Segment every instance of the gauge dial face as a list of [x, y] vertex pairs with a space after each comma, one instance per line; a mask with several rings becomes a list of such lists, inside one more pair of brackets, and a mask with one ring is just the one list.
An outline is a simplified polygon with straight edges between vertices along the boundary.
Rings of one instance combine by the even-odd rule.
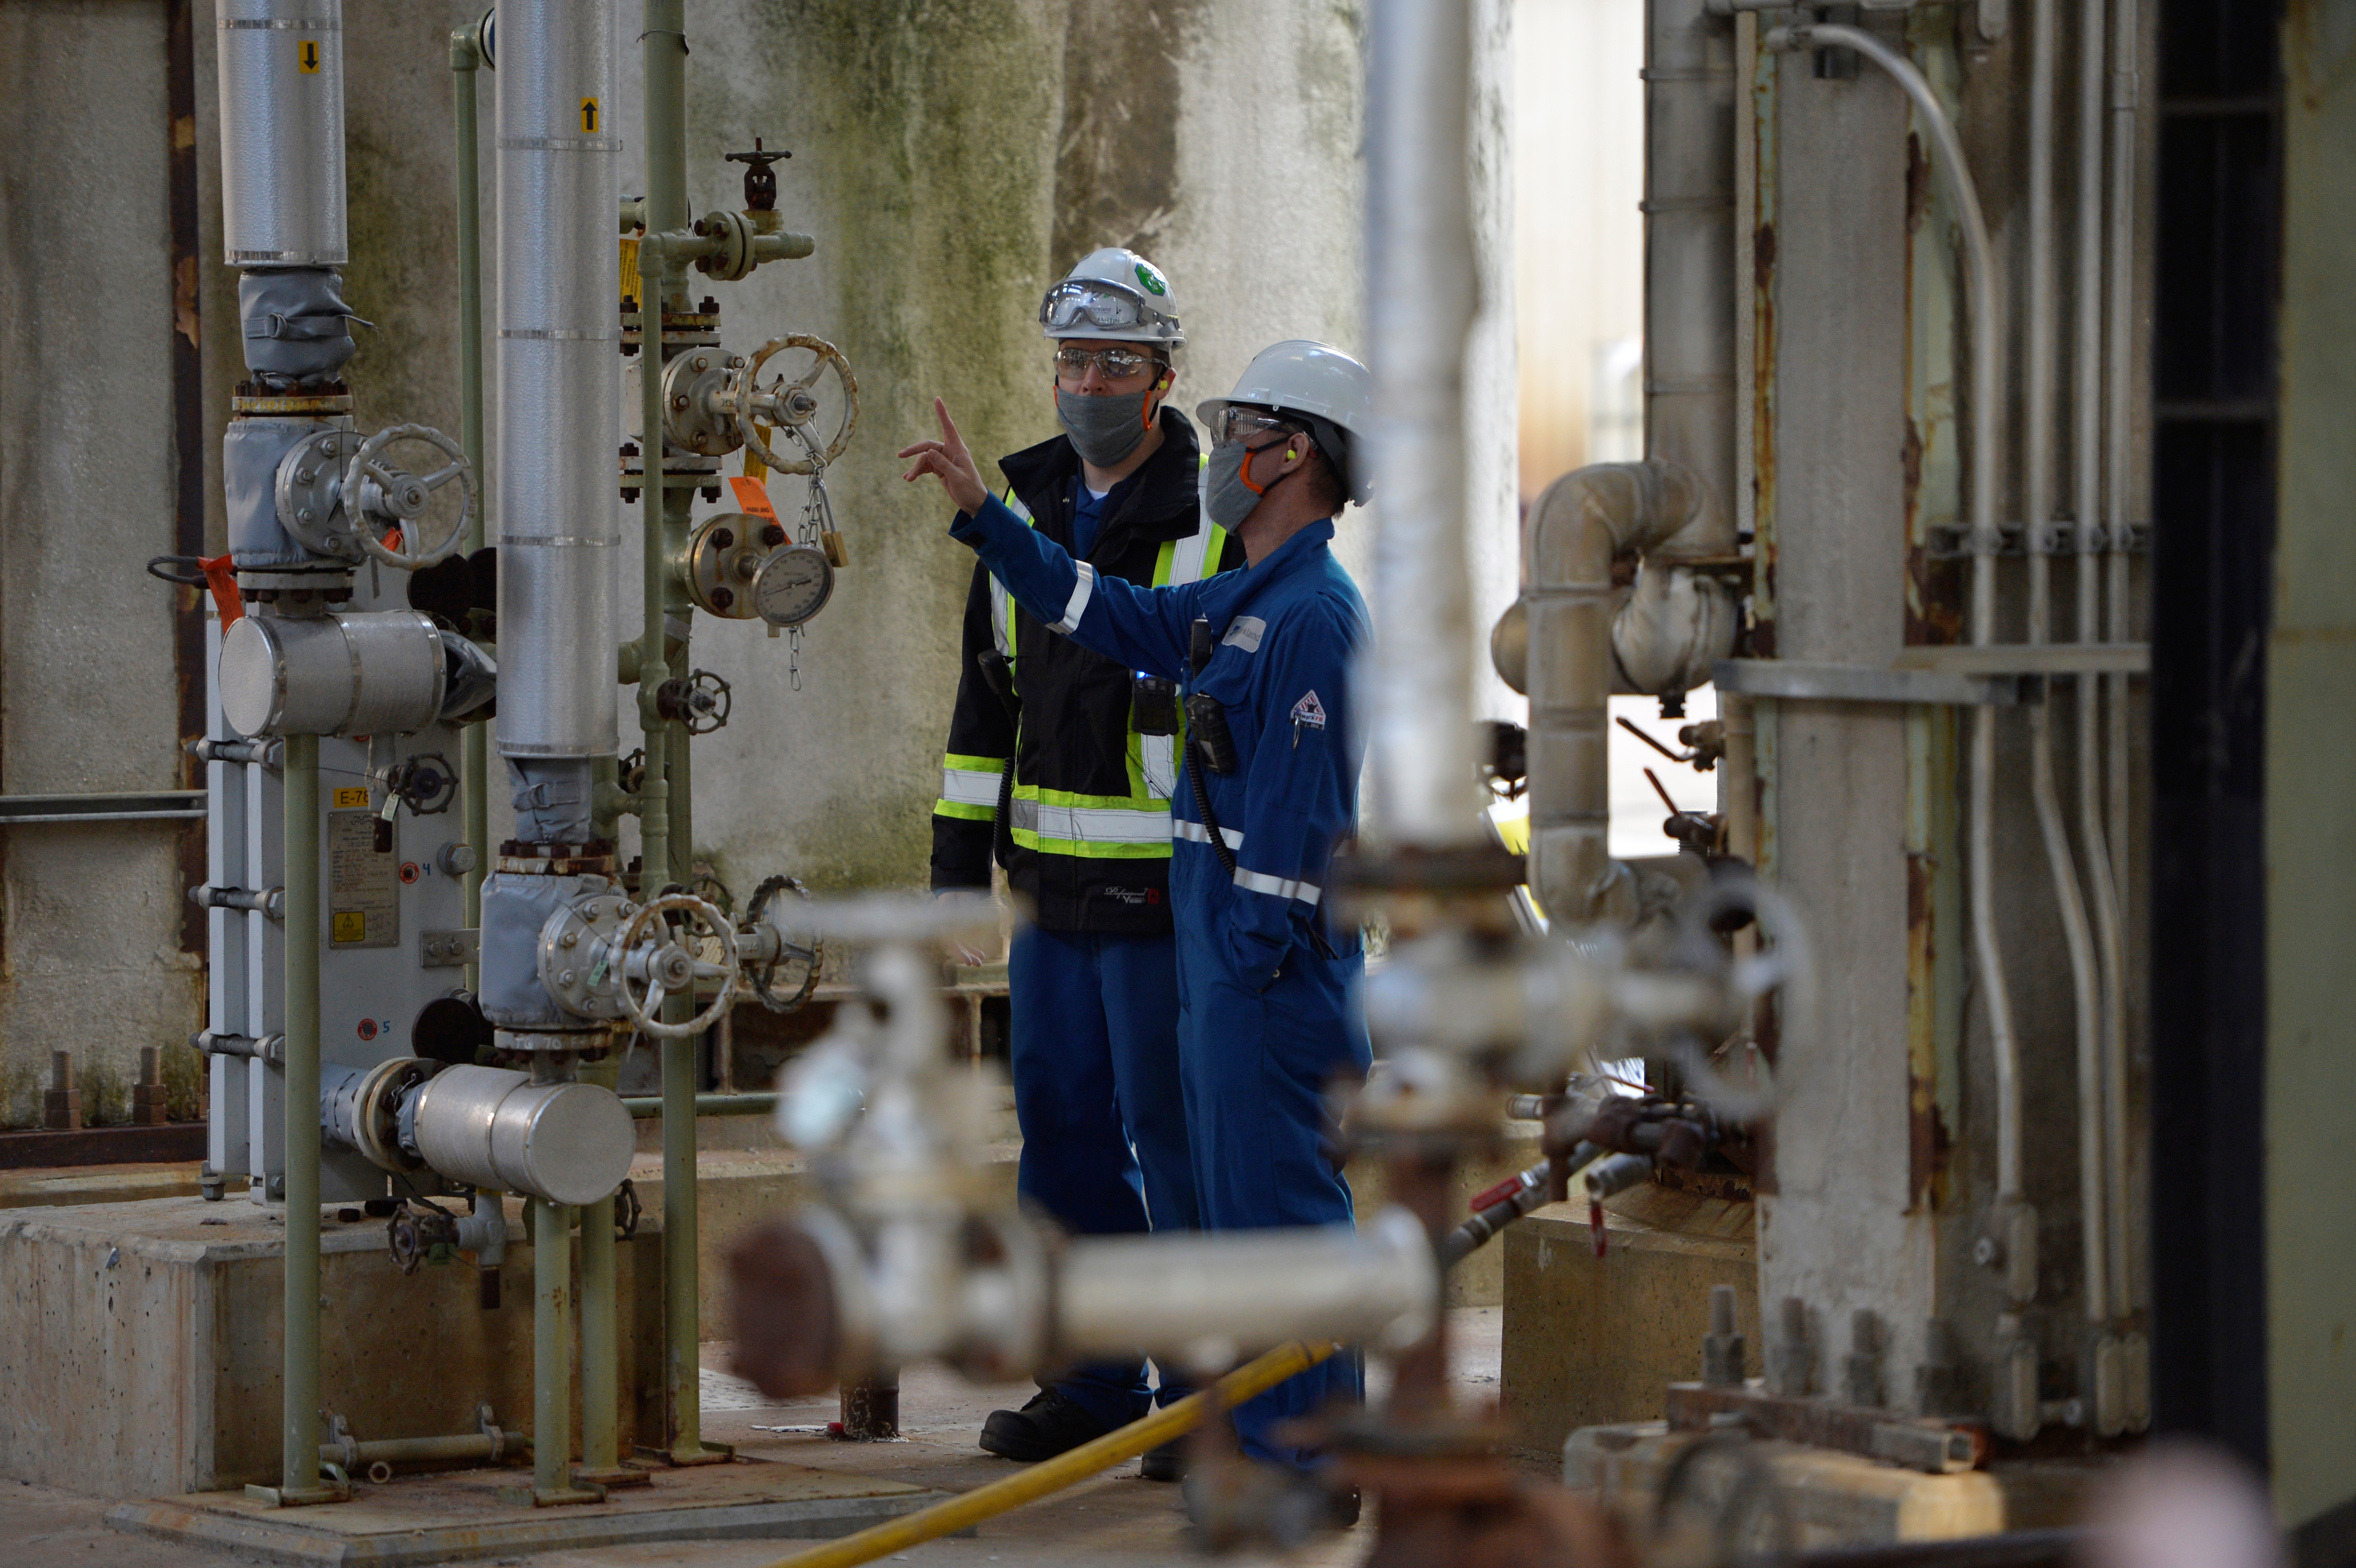
[[834, 580], [832, 567], [821, 550], [809, 545], [790, 545], [774, 552], [761, 565], [753, 586], [755, 604], [760, 618], [772, 626], [787, 628], [801, 625], [816, 616], [830, 600]]

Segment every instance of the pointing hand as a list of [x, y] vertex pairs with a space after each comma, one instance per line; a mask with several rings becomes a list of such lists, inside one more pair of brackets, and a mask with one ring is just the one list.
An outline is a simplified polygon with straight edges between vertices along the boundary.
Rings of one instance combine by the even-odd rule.
[[942, 431], [942, 439], [921, 441], [899, 451], [899, 457], [916, 459], [903, 478], [912, 482], [929, 472], [940, 480], [953, 503], [967, 515], [978, 513], [988, 499], [988, 489], [982, 481], [978, 467], [942, 400], [935, 398], [935, 411]]

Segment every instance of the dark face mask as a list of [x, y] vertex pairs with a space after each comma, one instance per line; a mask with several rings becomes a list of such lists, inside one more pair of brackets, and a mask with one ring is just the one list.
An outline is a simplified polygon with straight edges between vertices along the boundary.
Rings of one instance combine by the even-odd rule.
[[1098, 467], [1115, 467], [1133, 453], [1151, 428], [1148, 404], [1157, 388], [1130, 394], [1086, 395], [1057, 388], [1055, 394], [1059, 420], [1082, 460]]

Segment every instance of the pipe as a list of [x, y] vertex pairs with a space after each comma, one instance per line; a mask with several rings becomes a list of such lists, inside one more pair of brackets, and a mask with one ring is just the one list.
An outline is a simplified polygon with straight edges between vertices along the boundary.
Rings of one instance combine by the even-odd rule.
[[1392, 846], [1472, 847], [1483, 830], [1475, 805], [1469, 575], [1465, 558], [1464, 351], [1477, 292], [1469, 188], [1470, 16], [1463, 0], [1376, 0], [1370, 16], [1367, 62], [1367, 356], [1374, 379], [1375, 463], [1382, 505], [1374, 551], [1371, 604], [1376, 639], [1363, 685], [1378, 835]]
[[[1934, 165], [1951, 189], [1965, 240], [1966, 291], [1972, 315], [1972, 506], [1971, 642], [1983, 647], [1996, 642], [1996, 554], [1999, 542], [1997, 456], [2001, 428], [2001, 347], [2004, 335], [1991, 244], [1978, 195], [1954, 125], [1926, 80], [1910, 60], [1868, 31], [1832, 24], [1794, 24], [1771, 32], [1769, 48], [1786, 50], [1826, 46], [1852, 49], [1892, 77], [1912, 101], [1933, 144]], [[2023, 1197], [2019, 1049], [2000, 947], [1993, 886], [1995, 746], [1995, 709], [1980, 704], [1973, 709], [1967, 853], [1975, 965], [1988, 1019], [1998, 1103], [1997, 1187], [1999, 1200], [2018, 1205]]]
[[[2101, 639], [2094, 535], [2102, 500], [2104, 157], [2104, 6], [2102, 0], [2081, 0], [2075, 325], [2073, 451], [2078, 639], [2091, 643]], [[2103, 1036], [2107, 1017], [2124, 1006], [2121, 924], [2101, 815], [2099, 675], [2077, 678], [2078, 807], [2100, 958], [2099, 1004], [2080, 1024], [2088, 1035], [2080, 1048], [2080, 1148], [2086, 1319], [2098, 1326], [2112, 1316], [2107, 1236], [2110, 1213]], [[2104, 1436], [2115, 1434], [2116, 1403], [2115, 1347], [2107, 1345], [2097, 1359], [2096, 1423]]]
[[[661, 317], [671, 306], [672, 282], [681, 274], [665, 240], [687, 227], [684, 0], [644, 0], [642, 36], [646, 140], [646, 235], [640, 245], [644, 571], [638, 697], [646, 759], [640, 816], [643, 889], [654, 891], [678, 878], [673, 859], [692, 861], [686, 797], [685, 732], [661, 719], [656, 705], [656, 692], [671, 672], [667, 655], [666, 596], [673, 535], [685, 528], [693, 494], [664, 484]], [[664, 1275], [668, 1456], [674, 1465], [725, 1459], [731, 1451], [701, 1439], [697, 1183], [695, 1139], [696, 1042], [680, 1038], [661, 1045], [664, 1186]]]
[[[2051, 639], [2050, 526], [2054, 517], [2052, 454], [2058, 370], [2058, 306], [2054, 272], [2054, 132], [2058, 44], [2054, 0], [2038, 0], [2033, 9], [2029, 149], [2029, 256], [2025, 494], [2029, 524], [2027, 642], [2040, 645]], [[2100, 1016], [2098, 962], [2073, 855], [2057, 794], [2050, 702], [2029, 708], [2031, 787], [2037, 820], [2062, 920], [2072, 979], [2075, 1047], [2081, 1105], [2081, 1201], [2085, 1257], [2098, 1264], [2102, 1255], [2098, 1086]], [[2079, 298], [2078, 414], [2072, 456], [2083, 483], [2083, 299]], [[2103, 1281], [2090, 1273], [2085, 1298], [2088, 1317], [2100, 1321]]]
[[[606, 1485], [645, 1473], [623, 1469], [619, 1445], [619, 1366], [614, 1197], [610, 1195], [581, 1208], [580, 1278], [580, 1369], [582, 1404], [582, 1466], [578, 1480]], [[605, 1060], [582, 1065], [582, 1079], [611, 1090], [619, 1078], [619, 1059], [610, 1055]]]
[[[530, 1200], [534, 1283], [534, 1502], [541, 1504], [602, 1500], [603, 1493], [575, 1488], [569, 1472], [572, 1423], [572, 1354], [571, 1337], [572, 1285], [571, 1209], [538, 1197]], [[509, 44], [511, 60], [524, 51]]]
[[498, 20], [504, 69], [497, 74], [499, 343], [498, 461], [500, 683], [498, 748], [524, 775], [587, 768], [588, 759], [617, 750], [612, 667], [616, 617], [609, 580], [619, 536], [611, 491], [611, 444], [618, 418], [618, 379], [614, 356], [619, 259], [612, 231], [619, 143], [605, 120], [616, 98], [611, 7], [554, 0], [507, 0]]
[[1195, 1393], [1105, 1435], [1015, 1474], [923, 1509], [773, 1562], [765, 1568], [851, 1568], [930, 1541], [971, 1529], [986, 1520], [1087, 1479], [1193, 1430], [1212, 1412], [1227, 1410], [1325, 1360], [1336, 1351], [1333, 1343], [1292, 1343], [1268, 1352], [1222, 1378], [1207, 1391]]
[[[455, 168], [459, 295], [459, 351], [462, 448], [476, 475], [485, 473], [477, 81], [481, 59], [477, 22], [452, 31], [449, 47], [455, 123]], [[473, 853], [474, 864], [461, 877], [465, 925], [479, 930], [482, 880], [489, 863], [487, 817], [488, 727], [480, 722], [466, 725], [462, 736], [462, 818], [465, 841]], [[470, 512], [460, 548], [470, 557], [484, 546], [483, 507]], [[479, 992], [479, 964], [468, 962], [464, 982], [470, 992]]]
[[1346, 1226], [1200, 1235], [1076, 1237], [1056, 1262], [1053, 1296], [1053, 1336], [1059, 1358], [1177, 1352], [1183, 1360], [1189, 1348], [1208, 1342], [1246, 1349], [1315, 1334], [1399, 1350], [1421, 1339], [1437, 1322], [1441, 1276], [1423, 1224], [1406, 1208], [1394, 1204], [1355, 1230]]
[[1649, 0], [1646, 7], [1644, 361], [1645, 456], [1683, 466], [1699, 478], [1695, 513], [1659, 550], [1664, 557], [1730, 556], [1736, 553], [1735, 200], [1735, 82], [1732, 28], [1700, 0]]
[[[2138, 107], [2139, 0], [2115, 0], [2108, 223], [2109, 417], [2106, 436], [2109, 477], [2106, 538], [2107, 639], [2120, 643], [2132, 639], [2128, 540], [2132, 450], [2136, 164]], [[2127, 1174], [2126, 956], [2123, 944], [2116, 964], [2117, 999], [2105, 1022], [2104, 1047], [2112, 1305], [2122, 1316], [2133, 1313], [2135, 1295], [2128, 1252], [2132, 1201]], [[2128, 676], [2107, 677], [2108, 832], [2115, 891], [2123, 908], [2129, 895], [2130, 799]], [[2139, 1385], [2137, 1371], [2128, 1367], [2130, 1388]], [[2147, 1416], [2131, 1408], [2131, 1418], [2138, 1426]]]
[[[767, 1115], [775, 1111], [778, 1096], [773, 1092], [740, 1092], [736, 1093], [698, 1093], [693, 1096], [694, 1113], [697, 1117]], [[627, 1097], [624, 1101], [633, 1118], [644, 1120], [662, 1117], [666, 1109], [662, 1097]]]
[[1590, 465], [1557, 479], [1533, 507], [1526, 533], [1528, 728], [1529, 882], [1550, 918], [1575, 925], [1609, 915], [1634, 915], [1632, 880], [1609, 854], [1608, 700], [1613, 689], [1612, 562], [1618, 554], [1648, 548], [1682, 530], [1699, 506], [1699, 482], [1688, 470], [1657, 461]]
[[283, 874], [286, 899], [284, 943], [284, 1253], [283, 1314], [284, 1348], [281, 1499], [316, 1498], [321, 1489], [316, 1456], [319, 1440], [320, 1335], [320, 1133], [318, 1109], [320, 1066], [320, 905], [318, 736], [298, 733], [285, 736], [282, 782]]

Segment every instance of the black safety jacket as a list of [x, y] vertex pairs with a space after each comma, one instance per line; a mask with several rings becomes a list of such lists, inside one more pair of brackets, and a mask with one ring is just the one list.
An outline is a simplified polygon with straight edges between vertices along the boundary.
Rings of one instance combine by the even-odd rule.
[[[1183, 737], [1140, 736], [1132, 724], [1133, 671], [1055, 634], [1022, 609], [986, 570], [977, 565], [964, 616], [959, 682], [943, 762], [943, 789], [934, 812], [933, 888], [988, 889], [992, 862], [1002, 846], [1010, 882], [1046, 929], [1151, 936], [1172, 930], [1169, 900], [1170, 807]], [[1198, 495], [1199, 446], [1194, 426], [1166, 405], [1161, 412], [1162, 446], [1139, 470], [1086, 558], [1100, 573], [1148, 586], [1183, 584], [1245, 564], [1241, 543], [1201, 515]], [[1068, 439], [1060, 435], [1001, 460], [1008, 507], [1068, 550], [1081, 468]], [[1020, 720], [984, 678], [980, 656], [995, 650], [1010, 660]], [[1003, 790], [1012, 801], [1005, 832], [1000, 832], [997, 811]], [[1009, 756], [1015, 759], [1011, 791], [1004, 773]]]

